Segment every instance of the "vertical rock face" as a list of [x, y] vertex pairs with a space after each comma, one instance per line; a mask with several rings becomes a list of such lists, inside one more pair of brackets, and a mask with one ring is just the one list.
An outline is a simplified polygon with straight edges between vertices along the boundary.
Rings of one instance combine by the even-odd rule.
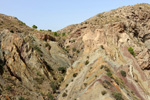
[[[64, 44], [67, 47], [69, 47], [69, 53], [73, 56], [74, 62], [70, 68], [68, 68], [64, 81], [61, 85], [60, 89], [62, 92], [58, 96], [58, 100], [114, 100], [114, 98], [117, 100], [150, 100], [149, 77], [150, 60], [149, 47], [149, 33], [150, 29], [149, 25], [150, 21], [150, 10], [149, 12], [150, 5], [146, 4], [137, 4], [139, 5], [123, 7], [107, 12], [102, 13], [95, 16], [78, 25], [66, 27], [58, 32], [70, 32], [70, 35]], [[75, 52], [77, 51], [81, 51], [79, 53]], [[76, 50], [72, 49], [76, 47]]]

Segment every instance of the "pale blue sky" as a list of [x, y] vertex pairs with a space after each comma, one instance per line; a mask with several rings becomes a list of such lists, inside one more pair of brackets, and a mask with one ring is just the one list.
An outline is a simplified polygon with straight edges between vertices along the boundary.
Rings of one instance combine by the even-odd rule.
[[63, 28], [71, 24], [76, 24], [82, 22], [91, 17], [99, 13], [107, 11], [118, 8], [119, 7], [130, 5], [133, 5], [139, 3], [150, 3], [150, 0], [0, 0], [0, 13], [2, 13], [8, 15], [17, 17], [19, 19], [24, 22], [29, 26], [31, 26], [34, 24], [38, 26], [38, 29], [46, 29], [44, 30], [50, 29], [53, 31], [55, 31]]

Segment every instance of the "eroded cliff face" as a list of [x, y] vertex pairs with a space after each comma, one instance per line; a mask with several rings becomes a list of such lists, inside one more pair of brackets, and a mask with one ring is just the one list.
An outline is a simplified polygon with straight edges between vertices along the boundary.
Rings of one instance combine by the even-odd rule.
[[[16, 18], [3, 15], [0, 15], [2, 17], [0, 17], [2, 21], [2, 26], [8, 26], [6, 27], [2, 27], [0, 33], [0, 87], [0, 99], [2, 100], [6, 99], [11, 100], [21, 99], [34, 100], [48, 100], [56, 97], [58, 88], [59, 88], [60, 84], [63, 80], [64, 75], [66, 68], [70, 67], [70, 62], [66, 53], [58, 44], [53, 36], [49, 35], [52, 33], [46, 32], [41, 32], [34, 29], [32, 29], [28, 27], [24, 24], [22, 23], [20, 27], [18, 24], [19, 20], [16, 19]], [[15, 31], [16, 29], [22, 31]], [[59, 70], [58, 71], [59, 68], [63, 68]], [[7, 21], [8, 23], [5, 22]], [[12, 26], [14, 27], [9, 27]]]
[[105, 12], [97, 15], [89, 19], [82, 23], [71, 27], [71, 26], [65, 28], [58, 32], [64, 32], [69, 29], [70, 35], [64, 44], [72, 57], [73, 57], [74, 62], [70, 68], [68, 68], [64, 81], [61, 85], [60, 89], [62, 92], [58, 96], [58, 100], [115, 100], [113, 99], [120, 100], [150, 100], [149, 78], [150, 58], [149, 38], [150, 28], [150, 10], [149, 12], [150, 5], [146, 4], [140, 4], [133, 6], [129, 6], [116, 9], [109, 12]]

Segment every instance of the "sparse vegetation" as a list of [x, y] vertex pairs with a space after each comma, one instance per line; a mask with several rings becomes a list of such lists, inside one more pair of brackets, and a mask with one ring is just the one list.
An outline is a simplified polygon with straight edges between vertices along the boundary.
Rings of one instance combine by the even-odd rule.
[[14, 33], [14, 31], [12, 30], [9, 31], [12, 33]]
[[47, 96], [50, 100], [54, 100], [54, 99], [50, 92], [47, 94]]
[[112, 73], [111, 72], [107, 72], [107, 76], [112, 77]]
[[57, 92], [56, 91], [58, 88], [58, 84], [57, 83], [53, 81], [53, 82], [50, 83], [51, 89], [52, 87], [53, 92]]
[[21, 96], [20, 98], [19, 96], [19, 100], [27, 100], [25, 98]]
[[32, 28], [36, 29], [39, 28], [35, 25], [33, 25]]
[[104, 89], [101, 93], [103, 95], [105, 95], [107, 93]]
[[85, 88], [87, 85], [87, 83], [84, 83]]
[[79, 73], [75, 73], [74, 72], [73, 77], [76, 77], [78, 74]]
[[39, 84], [42, 84], [44, 80], [44, 78], [39, 78], [37, 77], [33, 79]]
[[6, 89], [6, 90], [11, 91], [12, 90], [11, 86], [7, 86]]
[[120, 72], [123, 77], [126, 77], [126, 72], [122, 70]]
[[88, 59], [87, 61], [86, 59], [85, 65], [88, 65], [89, 63]]
[[62, 95], [62, 97], [66, 97], [68, 95], [64, 92]]
[[128, 50], [130, 53], [131, 54], [132, 54], [135, 58], [136, 54], [131, 46], [130, 48], [129, 46]]
[[64, 67], [60, 67], [59, 66], [58, 71], [61, 71], [63, 74], [66, 73], [66, 68]]
[[115, 99], [118, 100], [125, 100], [122, 98], [122, 94], [117, 92], [113, 92], [113, 94], [112, 94]]
[[77, 48], [72, 48], [72, 52], [73, 50], [75, 53], [76, 49]]
[[67, 34], [63, 33], [62, 32], [62, 36], [65, 36]]

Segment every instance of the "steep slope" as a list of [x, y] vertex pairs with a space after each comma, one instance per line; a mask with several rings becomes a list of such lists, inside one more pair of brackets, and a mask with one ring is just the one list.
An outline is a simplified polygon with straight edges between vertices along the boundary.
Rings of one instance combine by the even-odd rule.
[[74, 25], [69, 26], [57, 32], [64, 33], [70, 33], [70, 34], [64, 43], [65, 48], [69, 53], [74, 62], [70, 68], [68, 68], [65, 78], [60, 88], [61, 93], [58, 97], [58, 100], [115, 100], [113, 99], [120, 100], [150, 100], [150, 88], [149, 90], [150, 84], [149, 76], [150, 70], [149, 72], [150, 64], [150, 37], [149, 39], [150, 33], [150, 4], [137, 4], [139, 5], [123, 7], [107, 12], [102, 13], [95, 16], [85, 21], [80, 24]]
[[65, 72], [66, 68], [70, 67], [70, 62], [66, 53], [58, 44], [55, 38], [53, 37], [51, 32], [45, 31], [38, 31], [27, 26], [16, 18], [0, 14], [0, 68], [0, 99], [3, 100], [7, 99], [8, 100], [20, 100], [24, 99], [29, 100], [48, 100], [53, 98], [57, 95], [57, 91], [56, 91], [59, 87], [60, 84], [63, 79]]

